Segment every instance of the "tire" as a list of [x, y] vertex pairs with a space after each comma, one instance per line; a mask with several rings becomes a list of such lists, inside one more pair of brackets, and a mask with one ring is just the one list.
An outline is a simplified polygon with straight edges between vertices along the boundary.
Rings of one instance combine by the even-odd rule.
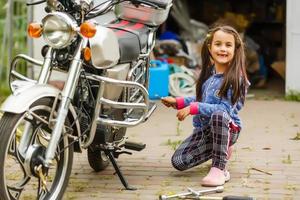
[[107, 156], [106, 156], [104, 152], [99, 149], [92, 149], [90, 146], [87, 151], [88, 161], [90, 166], [95, 172], [99, 172], [102, 171], [107, 168], [109, 164], [109, 160]]
[[[112, 131], [112, 129], [113, 128], [102, 125], [98, 125], [96, 131], [95, 137], [92, 144], [89, 147], [87, 151], [88, 161], [90, 166], [95, 172], [99, 172], [105, 170], [108, 166], [110, 162], [108, 158], [103, 151], [98, 148], [97, 145], [101, 144], [105, 144], [107, 142], [113, 142], [117, 145], [122, 139], [125, 136], [127, 128], [123, 127], [119, 128], [118, 130]], [[124, 120], [124, 115], [125, 110], [119, 109], [112, 109], [110, 115], [112, 115], [113, 119], [120, 120]]]
[[[22, 199], [57, 200], [62, 199], [68, 183], [73, 161], [73, 144], [66, 148], [70, 144], [66, 133], [60, 140], [59, 145], [57, 148], [55, 158], [47, 173], [48, 175], [47, 185], [46, 186], [47, 190], [43, 190], [38, 176], [34, 171], [34, 166], [42, 164], [38, 157], [42, 157], [45, 153], [47, 144], [48, 144], [51, 137], [52, 128], [46, 123], [50, 115], [53, 103], [53, 99], [47, 98], [42, 98], [33, 103], [29, 108], [29, 112], [20, 114], [4, 113], [0, 121], [0, 199], [3, 200], [24, 200]], [[23, 138], [29, 138], [28, 142], [24, 151], [21, 150], [20, 143]], [[29, 133], [29, 137], [22, 137], [26, 132]], [[17, 189], [12, 186], [17, 185], [21, 186]], [[30, 154], [31, 150], [35, 150], [33, 154]], [[67, 120], [64, 126], [68, 126]], [[29, 114], [34, 112], [35, 116], [31, 114]]]

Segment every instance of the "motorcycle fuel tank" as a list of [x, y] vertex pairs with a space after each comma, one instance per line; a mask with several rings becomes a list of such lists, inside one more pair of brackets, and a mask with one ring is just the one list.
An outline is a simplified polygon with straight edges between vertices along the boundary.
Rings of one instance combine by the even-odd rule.
[[97, 31], [95, 36], [89, 40], [92, 56], [92, 62], [95, 68], [104, 69], [109, 68], [117, 64], [120, 58], [118, 39], [114, 32], [110, 29], [102, 26], [97, 26]]

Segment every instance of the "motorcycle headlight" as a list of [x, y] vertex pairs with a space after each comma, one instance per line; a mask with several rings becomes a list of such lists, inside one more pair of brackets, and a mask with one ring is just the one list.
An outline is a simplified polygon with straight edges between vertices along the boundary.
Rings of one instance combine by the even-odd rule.
[[47, 44], [54, 48], [59, 49], [63, 48], [69, 45], [75, 39], [76, 35], [76, 31], [77, 25], [76, 21], [72, 19], [69, 15], [62, 13], [57, 12], [49, 14], [42, 20], [43, 26], [43, 36]]

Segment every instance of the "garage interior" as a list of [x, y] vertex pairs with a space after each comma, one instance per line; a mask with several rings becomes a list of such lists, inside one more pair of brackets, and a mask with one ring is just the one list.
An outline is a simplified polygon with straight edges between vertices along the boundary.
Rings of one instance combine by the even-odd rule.
[[197, 24], [200, 28], [203, 24], [209, 27], [216, 23], [225, 23], [231, 25], [237, 29], [240, 33], [244, 35], [246, 47], [247, 61], [247, 67], [248, 75], [252, 85], [250, 91], [254, 92], [256, 97], [271, 98], [284, 96], [285, 90], [285, 64], [286, 42], [286, 0], [183, 0], [175, 0], [171, 14], [162, 30], [167, 30], [179, 35], [180, 39], [184, 41], [191, 40], [195, 43], [199, 43], [200, 38], [194, 37], [186, 33], [187, 27], [191, 27], [190, 20], [195, 21], [191, 24]]

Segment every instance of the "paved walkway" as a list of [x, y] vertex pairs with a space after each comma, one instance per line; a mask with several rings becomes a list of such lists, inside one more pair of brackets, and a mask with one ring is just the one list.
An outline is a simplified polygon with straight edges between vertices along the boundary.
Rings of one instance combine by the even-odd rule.
[[[158, 199], [159, 194], [167, 194], [185, 192], [187, 187], [191, 187], [197, 190], [204, 189], [200, 185], [201, 178], [208, 172], [210, 164], [209, 162], [184, 172], [177, 171], [171, 167], [170, 160], [174, 147], [192, 131], [191, 122], [191, 117], [180, 123], [175, 119], [176, 111], [167, 109], [158, 102], [158, 108], [148, 122], [137, 127], [128, 129], [128, 134], [131, 139], [144, 142], [148, 145], [144, 151], [135, 153], [131, 156], [121, 155], [118, 161], [129, 183], [137, 187], [138, 191], [124, 191], [122, 186], [111, 165], [104, 172], [96, 173], [89, 167], [86, 156], [86, 151], [82, 154], [76, 154], [69, 186], [64, 199], [69, 200], [89, 199], [100, 200], [119, 200]], [[244, 127], [239, 140], [235, 147], [233, 157], [229, 165], [232, 178], [230, 182], [225, 184], [225, 191], [220, 194], [214, 194], [209, 196], [238, 195], [246, 195], [255, 197], [259, 199], [300, 199], [300, 141], [290, 139], [296, 137], [300, 138], [300, 103], [280, 101], [265, 101], [249, 100], [241, 114], [244, 123]]]

